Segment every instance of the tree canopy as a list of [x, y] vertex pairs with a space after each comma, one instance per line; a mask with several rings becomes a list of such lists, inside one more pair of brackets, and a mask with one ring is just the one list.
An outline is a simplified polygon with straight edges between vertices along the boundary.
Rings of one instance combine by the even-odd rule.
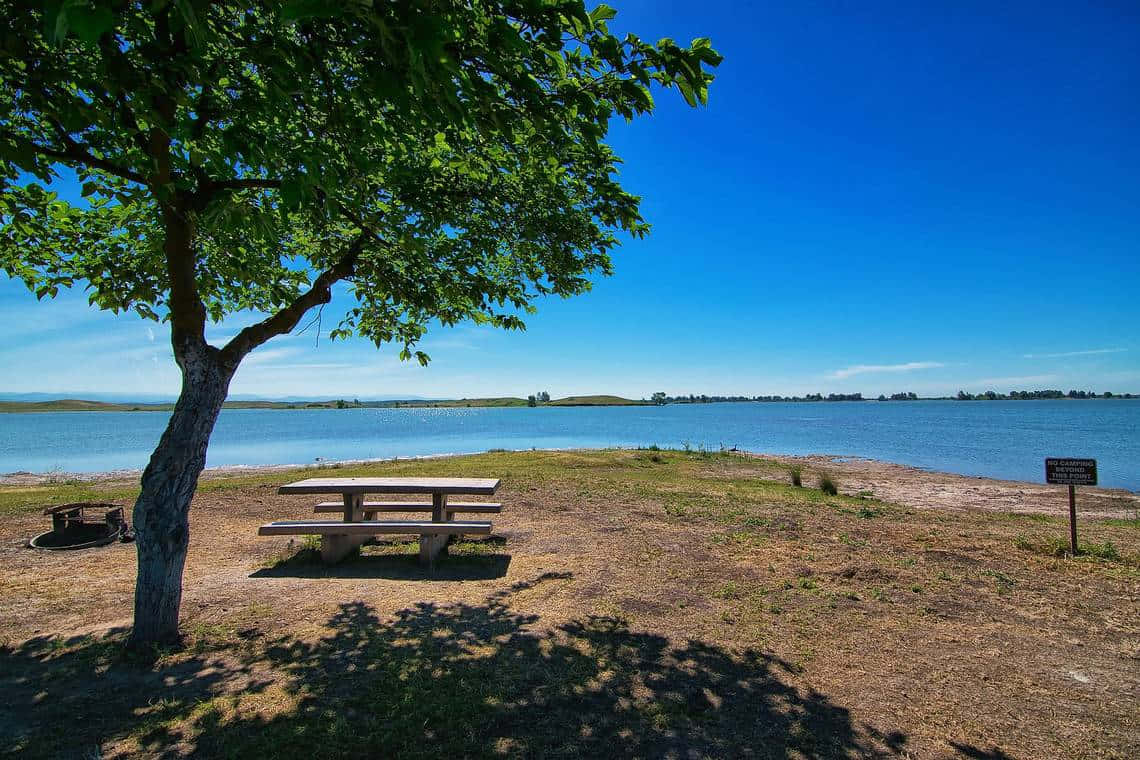
[[[667, 38], [654, 43], [609, 32], [613, 9], [569, 0], [435, 1], [291, 0], [282, 3], [221, 0], [49, 0], [41, 3], [0, 2], [7, 25], [0, 35], [0, 267], [44, 298], [76, 284], [88, 287], [92, 304], [171, 321], [174, 334], [200, 335], [204, 321], [247, 309], [272, 315], [238, 335], [222, 352], [234, 362], [272, 336], [292, 329], [305, 311], [328, 300], [330, 285], [347, 278], [357, 303], [334, 333], [398, 342], [406, 358], [432, 318], [448, 324], [467, 319], [513, 328], [539, 295], [582, 293], [592, 273], [607, 273], [618, 233], [644, 234], [638, 200], [617, 182], [618, 156], [603, 142], [611, 117], [632, 118], [653, 109], [652, 86], [676, 87], [690, 104], [703, 103], [719, 56], [703, 38], [683, 48]], [[74, 171], [84, 198], [76, 202], [55, 191], [68, 170]]]

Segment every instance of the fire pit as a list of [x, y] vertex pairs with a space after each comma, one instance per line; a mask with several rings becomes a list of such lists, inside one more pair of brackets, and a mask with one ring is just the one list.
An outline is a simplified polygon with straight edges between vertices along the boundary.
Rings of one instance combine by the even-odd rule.
[[51, 550], [82, 549], [105, 545], [117, 540], [129, 540], [130, 532], [121, 506], [108, 503], [93, 503], [83, 502], [56, 506], [45, 509], [43, 514], [52, 516], [52, 529], [33, 538], [29, 542], [32, 547]]

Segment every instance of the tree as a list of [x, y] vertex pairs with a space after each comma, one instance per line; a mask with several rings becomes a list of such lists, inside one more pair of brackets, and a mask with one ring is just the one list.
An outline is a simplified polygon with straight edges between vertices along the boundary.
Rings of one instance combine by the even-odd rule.
[[548, 403], [550, 400], [550, 394], [546, 391], [542, 391], [537, 394], [537, 400], [542, 403]]
[[536, 396], [532, 394], [527, 397], [527, 407], [537, 407], [538, 403]]
[[[704, 104], [718, 55], [703, 38], [687, 46], [611, 34], [607, 24], [615, 12], [603, 5], [588, 13], [580, 0], [543, 3], [520, 0], [363, 2], [222, 0], [86, 0], [22, 3], [0, 0], [5, 21], [0, 70], [0, 268], [43, 298], [75, 285], [86, 288], [94, 305], [169, 323], [174, 356], [183, 376], [180, 396], [144, 474], [134, 512], [138, 561], [132, 645], [175, 639], [189, 533], [188, 510], [228, 385], [244, 356], [273, 337], [294, 330], [306, 313], [329, 302], [335, 285], [356, 298], [332, 336], [362, 335], [377, 344], [397, 343], [403, 359], [428, 360], [414, 345], [433, 321], [446, 326], [465, 320], [518, 330], [540, 295], [572, 296], [589, 289], [591, 274], [609, 274], [618, 233], [646, 234], [637, 199], [616, 182], [617, 157], [604, 141], [611, 116], [631, 118], [653, 110], [652, 86], [675, 87], [690, 105]], [[242, 310], [265, 316], [219, 347], [205, 341], [205, 323]], [[55, 190], [72, 175], [80, 183], [83, 201], [66, 201]]]
[[651, 400], [654, 404], [661, 405], [665, 405], [667, 398], [666, 393], [662, 392], [656, 392], [652, 394]]

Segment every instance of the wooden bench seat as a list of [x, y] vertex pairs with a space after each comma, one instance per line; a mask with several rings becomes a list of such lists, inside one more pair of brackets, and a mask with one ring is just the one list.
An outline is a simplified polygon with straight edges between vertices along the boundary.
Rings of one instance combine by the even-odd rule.
[[454, 521], [444, 522], [422, 521], [360, 521], [350, 522], [317, 520], [315, 521], [279, 521], [263, 525], [259, 528], [258, 535], [364, 535], [389, 534], [490, 534], [491, 525], [490, 521]]
[[[432, 502], [366, 501], [362, 503], [362, 510], [367, 520], [369, 515], [382, 512], [432, 512], [433, 506]], [[447, 501], [444, 506], [444, 512], [458, 512], [488, 514], [500, 514], [502, 507], [500, 503], [469, 502], [455, 502]], [[313, 511], [317, 513], [343, 513], [345, 509], [344, 503], [340, 501], [329, 501], [318, 503]]]
[[419, 534], [421, 562], [431, 563], [452, 537], [461, 534], [490, 534], [492, 524], [488, 521], [377, 521], [371, 520], [347, 522], [341, 521], [317, 520], [313, 521], [280, 521], [262, 525], [258, 531], [258, 535], [321, 535], [321, 560], [331, 564], [339, 561], [375, 534]]

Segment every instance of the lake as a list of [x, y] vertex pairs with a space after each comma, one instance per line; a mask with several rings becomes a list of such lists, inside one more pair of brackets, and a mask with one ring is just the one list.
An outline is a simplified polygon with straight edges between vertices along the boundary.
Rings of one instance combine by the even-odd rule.
[[[403, 457], [506, 449], [635, 446], [730, 448], [769, 453], [846, 455], [873, 458], [948, 472], [1042, 482], [1045, 456], [1093, 457], [1099, 460], [1100, 485], [1140, 490], [1140, 400], [1099, 400], [1095, 401], [734, 403], [634, 407], [520, 408], [223, 410], [208, 451], [208, 466], [283, 464], [312, 464], [316, 459], [335, 460]], [[144, 467], [168, 417], [164, 412], [63, 412], [0, 414], [0, 472], [91, 472]]]

